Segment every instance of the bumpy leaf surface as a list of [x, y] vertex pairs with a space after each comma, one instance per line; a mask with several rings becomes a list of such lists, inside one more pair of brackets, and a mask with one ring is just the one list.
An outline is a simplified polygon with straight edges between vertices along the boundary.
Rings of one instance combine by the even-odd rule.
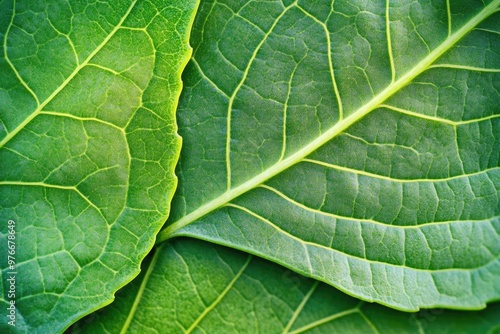
[[74, 334], [87, 333], [95, 334], [104, 333], [257, 333], [275, 334], [322, 333], [376, 334], [381, 333], [407, 334], [497, 333], [500, 329], [500, 304], [490, 305], [486, 310], [473, 312], [445, 310], [441, 309], [423, 310], [417, 313], [407, 313], [360, 301], [340, 292], [328, 285], [296, 274], [280, 266], [250, 255], [197, 240], [176, 240], [159, 248], [139, 278], [118, 293], [115, 301], [106, 308], [81, 320], [73, 331]]
[[178, 114], [184, 146], [178, 171], [180, 182], [168, 227], [160, 233], [159, 242], [177, 236], [191, 236], [234, 247], [272, 260], [305, 275], [324, 281], [354, 296], [405, 310], [417, 310], [421, 307], [481, 308], [488, 301], [500, 298], [500, 22], [499, 1], [355, 1], [351, 0], [243, 1], [204, 1], [192, 34], [193, 56], [185, 76], [185, 84]]
[[[141, 261], [154, 244], [155, 236], [167, 216], [176, 181], [173, 171], [178, 158], [180, 144], [174, 115], [181, 88], [180, 74], [191, 54], [187, 42], [196, 6], [196, 0], [162, 1], [24, 1], [6, 0], [0, 2], [0, 38], [2, 45], [0, 64], [0, 226], [1, 251], [0, 332], [37, 333], [57, 333], [84, 315], [110, 302], [115, 291], [137, 275]], [[8, 324], [9, 304], [15, 302], [15, 327]], [[10, 266], [6, 250], [13, 250], [14, 266]], [[14, 297], [10, 295], [12, 281], [6, 281], [15, 275]], [[15, 222], [9, 230], [8, 220]]]

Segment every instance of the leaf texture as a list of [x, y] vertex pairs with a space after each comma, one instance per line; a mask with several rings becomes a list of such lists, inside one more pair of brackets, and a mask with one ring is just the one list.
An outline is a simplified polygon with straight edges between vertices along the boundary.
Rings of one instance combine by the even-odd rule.
[[275, 261], [299, 273], [328, 283], [356, 297], [409, 311], [433, 307], [476, 309], [484, 307], [486, 302], [500, 298], [500, 44], [500, 1], [353, 1], [204, 1], [197, 16], [191, 41], [195, 51], [184, 75], [185, 84], [178, 111], [180, 131], [184, 144], [178, 169], [179, 185], [168, 227], [159, 233], [159, 242], [178, 236], [190, 236], [229, 246]]
[[[188, 39], [197, 4], [195, 0], [163, 1], [24, 1], [6, 0], [0, 2], [0, 39], [2, 43], [0, 62], [0, 225], [2, 282], [0, 332], [19, 333], [57, 333], [86, 314], [111, 302], [114, 292], [138, 274], [140, 263], [153, 246], [156, 234], [166, 218], [177, 181], [173, 171], [178, 159], [180, 144], [174, 115], [181, 89], [180, 73], [191, 55]], [[6, 254], [11, 245], [7, 221], [15, 222], [15, 266], [11, 268]], [[15, 302], [15, 327], [8, 323], [9, 304]], [[9, 296], [8, 277], [15, 276], [15, 297]]]
[[424, 310], [417, 313], [407, 313], [360, 301], [340, 292], [328, 285], [296, 274], [282, 267], [265, 260], [227, 248], [192, 239], [180, 239], [161, 246], [138, 278], [118, 293], [115, 301], [107, 307], [81, 320], [73, 329], [74, 334], [93, 333], [252, 333], [281, 334], [316, 333], [348, 333], [352, 334], [405, 333], [425, 334], [440, 333], [496, 333], [500, 332], [499, 303], [491, 305], [485, 310], [476, 312], [454, 311], [440, 309]]

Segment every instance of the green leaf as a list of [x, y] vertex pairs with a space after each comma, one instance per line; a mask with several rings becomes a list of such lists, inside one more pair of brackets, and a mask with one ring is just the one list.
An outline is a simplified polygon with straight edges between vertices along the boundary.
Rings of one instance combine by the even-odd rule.
[[[180, 73], [191, 55], [188, 39], [197, 4], [196, 0], [160, 1], [24, 1], [0, 0], [0, 39], [3, 45], [0, 61], [0, 172], [1, 308], [0, 331], [12, 333], [57, 333], [86, 314], [111, 302], [115, 291], [138, 274], [140, 263], [153, 246], [156, 234], [168, 215], [171, 198], [177, 182], [173, 172], [181, 146], [174, 115], [181, 89]], [[13, 302], [16, 309], [11, 312], [8, 308]], [[7, 250], [11, 250], [13, 258], [7, 258]], [[13, 275], [15, 284], [8, 280]]]
[[351, 1], [203, 1], [190, 39], [195, 51], [184, 75], [185, 85], [177, 114], [184, 145], [178, 169], [179, 185], [168, 227], [159, 234], [159, 242], [178, 236], [188, 236], [226, 245], [275, 261], [297, 272], [328, 283], [353, 296], [404, 310], [437, 307], [477, 309], [500, 297], [500, 23], [499, 1]]
[[479, 312], [454, 311], [438, 309], [409, 313], [394, 310], [375, 304], [371, 304], [354, 299], [323, 283], [300, 276], [282, 267], [256, 257], [223, 247], [191, 239], [180, 239], [160, 247], [139, 277], [117, 294], [117, 300], [107, 307], [77, 323], [73, 333], [224, 333], [353, 333], [420, 333], [491, 333], [500, 330], [500, 304], [494, 304]]

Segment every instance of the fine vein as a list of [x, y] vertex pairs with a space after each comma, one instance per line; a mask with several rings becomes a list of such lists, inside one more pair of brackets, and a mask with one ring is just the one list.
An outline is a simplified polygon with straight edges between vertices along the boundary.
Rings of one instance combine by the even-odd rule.
[[324, 318], [311, 323], [288, 334], [296, 334], [303, 333], [325, 324], [349, 315], [360, 312], [359, 311], [359, 307], [354, 308], [344, 311], [340, 312]]
[[294, 4], [292, 4], [285, 9], [274, 21], [268, 32], [264, 35], [262, 39], [255, 49], [250, 58], [244, 72], [242, 77], [234, 91], [229, 100], [228, 107], [226, 125], [226, 159], [227, 181], [227, 191], [230, 192], [231, 190], [231, 160], [230, 153], [231, 133], [232, 107], [237, 94], [240, 90], [243, 84], [247, 77], [252, 64], [256, 58], [258, 52], [261, 48], [280, 20], [286, 13]]

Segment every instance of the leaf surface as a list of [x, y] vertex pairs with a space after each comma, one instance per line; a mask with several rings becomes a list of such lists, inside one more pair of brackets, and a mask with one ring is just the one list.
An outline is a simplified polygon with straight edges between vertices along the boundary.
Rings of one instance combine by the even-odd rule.
[[[168, 214], [170, 202], [177, 182], [173, 172], [181, 146], [174, 115], [181, 89], [180, 74], [191, 53], [188, 43], [189, 31], [197, 4], [196, 0], [162, 1], [5, 1], [0, 2], [0, 39], [2, 43], [0, 62], [0, 171], [1, 307], [0, 331], [23, 333], [57, 333], [86, 314], [111, 302], [114, 292], [138, 274], [140, 263], [154, 244], [155, 236]], [[15, 327], [8, 323], [8, 306], [15, 302]], [[14, 296], [10, 295], [11, 286], [7, 279], [15, 276]], [[6, 253], [14, 248], [12, 268]], [[8, 228], [8, 221], [14, 222], [13, 228]]]
[[446, 333], [497, 333], [500, 328], [500, 304], [491, 304], [486, 310], [471, 312], [436, 309], [410, 313], [397, 311], [375, 304], [371, 304], [357, 300], [323, 283], [301, 276], [268, 261], [224, 247], [192, 239], [179, 239], [160, 247], [139, 277], [118, 293], [115, 301], [107, 307], [79, 321], [73, 330], [74, 334], [89, 333], [262, 333], [326, 333], [364, 333], [413, 333], [417, 334]]
[[190, 236], [229, 246], [275, 261], [297, 272], [328, 283], [356, 297], [404, 310], [435, 307], [477, 309], [500, 297], [500, 33], [499, 1], [397, 1], [204, 1], [199, 10], [191, 41], [195, 52], [185, 72], [185, 85], [178, 112], [180, 131], [184, 144], [178, 171], [180, 182], [167, 228], [159, 233], [159, 242], [178, 236]]

